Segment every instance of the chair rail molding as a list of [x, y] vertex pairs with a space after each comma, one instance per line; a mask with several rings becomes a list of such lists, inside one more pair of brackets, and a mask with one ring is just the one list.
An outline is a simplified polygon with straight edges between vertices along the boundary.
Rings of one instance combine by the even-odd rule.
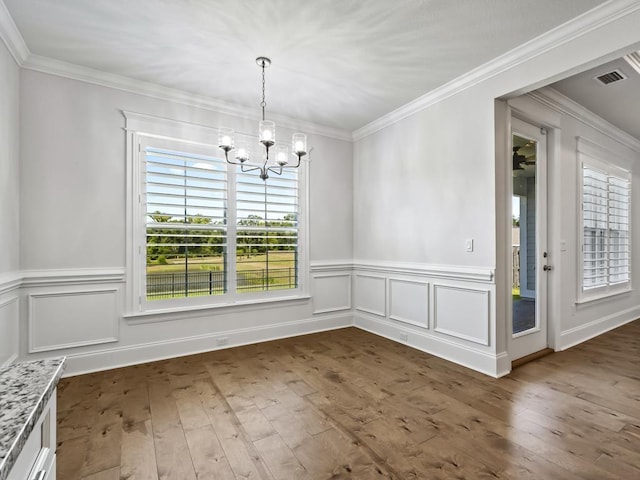
[[0, 295], [2, 295], [11, 292], [20, 288], [23, 280], [21, 272], [12, 272], [8, 273], [0, 274]]
[[385, 261], [379, 262], [364, 260], [354, 260], [354, 269], [359, 271], [380, 272], [380, 273], [414, 275], [445, 279], [489, 283], [495, 283], [495, 269], [488, 267], [475, 267], [457, 266], [437, 265], [414, 263], [392, 262]]

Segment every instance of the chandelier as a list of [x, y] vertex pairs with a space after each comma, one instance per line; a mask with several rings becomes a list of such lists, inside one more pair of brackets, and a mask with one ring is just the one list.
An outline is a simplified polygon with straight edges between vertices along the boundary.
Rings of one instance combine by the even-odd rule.
[[[266, 57], [257, 57], [256, 62], [262, 70], [262, 100], [260, 104], [262, 111], [262, 119], [259, 123], [259, 142], [264, 148], [261, 160], [256, 162], [247, 141], [239, 140], [236, 146], [234, 129], [224, 127], [219, 129], [218, 147], [224, 151], [226, 161], [230, 164], [241, 166], [242, 172], [259, 171], [261, 179], [266, 181], [269, 177], [269, 171], [280, 176], [287, 169], [299, 167], [303, 156], [307, 155], [307, 140], [306, 135], [299, 133], [294, 133], [292, 137], [292, 154], [298, 158], [296, 164], [289, 164], [289, 145], [276, 143], [275, 128], [275, 122], [265, 120], [265, 69], [270, 66], [271, 60]], [[271, 152], [272, 158], [270, 158], [270, 149], [275, 146], [275, 155]], [[229, 152], [236, 151], [230, 157]]]

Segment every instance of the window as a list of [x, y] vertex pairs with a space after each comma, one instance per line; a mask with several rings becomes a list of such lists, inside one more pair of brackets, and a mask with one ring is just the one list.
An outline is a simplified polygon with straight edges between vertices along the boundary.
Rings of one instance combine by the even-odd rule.
[[[161, 136], [131, 132], [132, 222], [133, 239], [130, 257], [133, 272], [131, 302], [132, 312], [157, 311], [203, 306], [228, 305], [274, 299], [292, 298], [301, 295], [306, 263], [303, 253], [303, 182], [299, 178], [302, 168], [287, 171], [280, 176], [274, 174], [264, 181], [254, 172], [242, 172], [240, 168], [227, 164], [215, 146]], [[216, 132], [207, 129], [206, 139], [217, 138]]]
[[630, 284], [630, 178], [628, 173], [612, 165], [608, 166], [582, 154], [582, 175], [582, 293], [614, 293], [628, 288]]

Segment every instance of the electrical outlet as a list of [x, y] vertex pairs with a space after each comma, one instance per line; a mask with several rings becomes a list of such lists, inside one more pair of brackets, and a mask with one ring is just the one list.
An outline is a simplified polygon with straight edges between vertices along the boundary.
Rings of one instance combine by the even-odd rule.
[[399, 337], [401, 341], [407, 342], [408, 340], [408, 334], [406, 333], [400, 333]]
[[223, 346], [228, 345], [229, 339], [228, 337], [221, 337], [216, 339], [217, 345], [218, 346]]

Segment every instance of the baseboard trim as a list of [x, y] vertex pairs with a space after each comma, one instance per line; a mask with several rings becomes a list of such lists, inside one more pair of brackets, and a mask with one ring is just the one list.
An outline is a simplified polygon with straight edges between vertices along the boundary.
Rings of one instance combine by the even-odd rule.
[[[64, 377], [68, 377], [155, 361], [207, 352], [217, 350], [332, 330], [349, 327], [354, 323], [350, 311], [342, 314], [275, 324], [262, 327], [222, 331], [208, 334], [145, 344], [114, 348], [91, 352], [68, 355]], [[225, 345], [217, 345], [220, 339], [226, 339]]]
[[496, 355], [497, 365], [497, 373], [494, 377], [499, 378], [507, 375], [512, 371], [512, 366], [510, 358], [508, 352], [503, 352]]
[[8, 367], [8, 366], [13, 364], [16, 359], [17, 359], [18, 355], [14, 353], [4, 361], [5, 362], [0, 363], [0, 368]]
[[632, 322], [640, 317], [640, 307], [633, 307], [607, 316], [568, 330], [561, 333], [560, 336], [558, 350], [565, 350], [579, 344], [591, 339], [623, 325]]
[[[354, 318], [354, 326], [368, 332], [397, 342], [444, 359], [495, 378], [506, 375], [511, 370], [506, 353], [495, 355], [470, 348], [433, 335], [425, 331], [421, 331], [416, 329], [404, 328], [384, 320], [356, 314]], [[400, 341], [400, 333], [407, 335], [407, 341]]]

